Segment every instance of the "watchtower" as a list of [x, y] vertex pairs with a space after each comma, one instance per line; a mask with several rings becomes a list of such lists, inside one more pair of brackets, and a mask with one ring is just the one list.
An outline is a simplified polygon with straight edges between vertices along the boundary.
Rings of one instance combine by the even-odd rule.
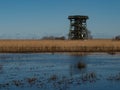
[[68, 18], [70, 21], [70, 29], [68, 38], [71, 39], [75, 40], [82, 39], [88, 39], [88, 33], [86, 20], [90, 18], [87, 16], [76, 15], [74, 16], [68, 16]]

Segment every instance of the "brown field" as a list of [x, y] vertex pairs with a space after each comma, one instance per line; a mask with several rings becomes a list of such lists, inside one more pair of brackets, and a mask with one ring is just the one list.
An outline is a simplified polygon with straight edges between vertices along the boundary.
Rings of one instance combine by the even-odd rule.
[[94, 40], [0, 40], [0, 53], [33, 53], [50, 52], [111, 52], [109, 53], [116, 52], [120, 52], [120, 41], [114, 40], [101, 39], [99, 39]]

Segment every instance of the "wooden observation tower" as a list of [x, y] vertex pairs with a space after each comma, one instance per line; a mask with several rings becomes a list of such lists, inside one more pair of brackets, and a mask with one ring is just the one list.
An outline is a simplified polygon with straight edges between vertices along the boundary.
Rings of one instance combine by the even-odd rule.
[[88, 33], [86, 20], [88, 19], [88, 16], [74, 15], [76, 16], [68, 16], [68, 18], [70, 21], [70, 28], [68, 38], [72, 40], [86, 39], [88, 39]]

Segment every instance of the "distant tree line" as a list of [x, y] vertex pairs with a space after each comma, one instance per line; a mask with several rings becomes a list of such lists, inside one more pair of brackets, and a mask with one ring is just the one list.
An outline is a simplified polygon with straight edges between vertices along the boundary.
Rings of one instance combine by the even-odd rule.
[[93, 39], [93, 36], [92, 36], [90, 31], [88, 30], [87, 29], [88, 39]]
[[120, 35], [119, 35], [115, 37], [115, 40], [120, 40]]
[[67, 39], [63, 36], [59, 37], [51, 36], [45, 36], [41, 39], [44, 40], [64, 40]]

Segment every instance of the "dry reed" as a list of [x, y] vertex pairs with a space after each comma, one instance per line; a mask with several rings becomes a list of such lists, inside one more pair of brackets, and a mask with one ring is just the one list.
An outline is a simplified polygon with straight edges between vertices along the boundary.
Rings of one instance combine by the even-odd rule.
[[49, 52], [120, 52], [120, 41], [111, 40], [107, 40], [103, 39], [104, 40], [0, 40], [0, 53], [32, 53]]

